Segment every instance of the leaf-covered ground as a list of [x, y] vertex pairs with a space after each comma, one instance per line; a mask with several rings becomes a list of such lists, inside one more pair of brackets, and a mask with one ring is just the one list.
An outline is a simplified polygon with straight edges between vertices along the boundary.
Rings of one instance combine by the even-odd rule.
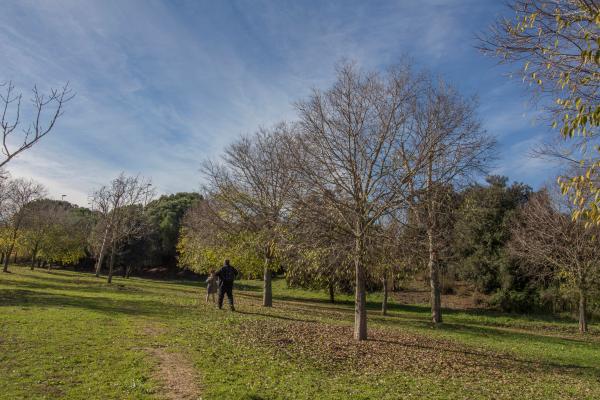
[[111, 286], [88, 274], [65, 271], [34, 271], [14, 266], [11, 274], [0, 274], [0, 399], [392, 399], [407, 398], [468, 399], [487, 398], [600, 399], [600, 334], [594, 325], [591, 334], [581, 337], [573, 320], [504, 315], [480, 311], [447, 310], [442, 327], [430, 326], [426, 305], [394, 305], [388, 317], [379, 316], [378, 295], [370, 296], [369, 341], [357, 343], [351, 339], [353, 314], [351, 297], [341, 296], [337, 304], [329, 304], [324, 293], [287, 289], [283, 281], [274, 281], [275, 308], [260, 308], [260, 282], [248, 281], [237, 283], [237, 312], [221, 311], [203, 302], [201, 285], [191, 282], [117, 278]]

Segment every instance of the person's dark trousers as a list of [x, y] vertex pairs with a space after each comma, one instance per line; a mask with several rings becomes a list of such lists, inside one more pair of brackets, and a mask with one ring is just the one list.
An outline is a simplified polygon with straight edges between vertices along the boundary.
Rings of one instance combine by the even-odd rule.
[[219, 286], [218, 301], [218, 306], [220, 310], [222, 307], [225, 294], [227, 294], [228, 299], [231, 311], [232, 310], [234, 310], [233, 295], [233, 282], [229, 283], [228, 282], [224, 282]]

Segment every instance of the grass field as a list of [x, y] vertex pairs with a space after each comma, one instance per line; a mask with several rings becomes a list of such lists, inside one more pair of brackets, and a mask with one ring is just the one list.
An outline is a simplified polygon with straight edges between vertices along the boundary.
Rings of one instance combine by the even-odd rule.
[[33, 271], [12, 265], [12, 273], [0, 276], [0, 399], [374, 399], [425, 398], [472, 399], [487, 398], [600, 399], [600, 331], [593, 325], [590, 334], [582, 337], [576, 333], [576, 324], [571, 320], [515, 316], [478, 312], [447, 311], [442, 327], [431, 327], [428, 308], [423, 305], [393, 305], [388, 317], [379, 316], [378, 295], [370, 296], [369, 341], [357, 343], [351, 339], [353, 315], [352, 298], [341, 296], [339, 304], [328, 304], [324, 293], [287, 289], [281, 279], [274, 282], [274, 309], [260, 308], [260, 281], [244, 281], [237, 283], [237, 312], [220, 311], [200, 300], [204, 293], [198, 283], [116, 278], [112, 286], [88, 274], [65, 271]]

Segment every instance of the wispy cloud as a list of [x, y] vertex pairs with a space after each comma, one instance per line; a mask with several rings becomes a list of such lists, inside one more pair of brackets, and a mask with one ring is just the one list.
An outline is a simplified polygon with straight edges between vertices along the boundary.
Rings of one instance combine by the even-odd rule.
[[496, 169], [492, 173], [494, 174], [507, 176], [516, 181], [525, 182], [537, 188], [546, 185], [549, 181], [553, 181], [558, 174], [559, 168], [557, 164], [550, 162], [546, 159], [534, 156], [534, 151], [539, 149], [541, 145], [545, 142], [546, 134], [539, 134], [516, 142], [504, 148], [501, 161]]
[[[64, 0], [51, 2], [5, 1], [0, 19], [0, 80], [11, 79], [26, 90], [36, 83], [47, 89], [69, 80], [77, 93], [53, 134], [10, 165], [12, 175], [32, 177], [48, 185], [53, 196], [68, 195], [70, 200], [84, 205], [91, 190], [123, 171], [151, 176], [161, 192], [195, 190], [201, 182], [198, 170], [202, 158], [213, 157], [238, 135], [251, 132], [260, 126], [295, 117], [292, 102], [307, 95], [312, 87], [326, 87], [334, 77], [334, 64], [344, 56], [367, 68], [381, 68], [409, 55], [416, 63], [448, 78], [468, 94], [479, 92], [489, 131], [511, 137], [506, 143], [538, 133], [523, 116], [527, 108], [515, 102], [516, 84], [506, 82], [490, 61], [478, 56], [472, 45], [473, 32], [483, 29], [501, 8], [493, 1], [357, 2], [232, 1], [218, 2], [105, 1], [85, 2]], [[506, 93], [494, 93], [493, 88], [508, 85]]]

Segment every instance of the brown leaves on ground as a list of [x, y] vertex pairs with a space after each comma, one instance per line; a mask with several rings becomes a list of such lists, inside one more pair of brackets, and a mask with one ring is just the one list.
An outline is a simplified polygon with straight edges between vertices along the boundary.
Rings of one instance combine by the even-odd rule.
[[244, 339], [257, 346], [265, 346], [267, 350], [286, 355], [290, 358], [303, 358], [331, 372], [351, 370], [358, 374], [370, 374], [375, 375], [388, 371], [400, 371], [410, 375], [427, 376], [443, 379], [459, 378], [466, 381], [473, 380], [489, 380], [509, 383], [517, 373], [521, 379], [526, 376], [532, 383], [542, 375], [551, 375], [562, 381], [569, 382], [573, 376], [582, 372], [578, 368], [530, 361], [485, 349], [476, 349], [451, 341], [408, 332], [382, 328], [369, 330], [369, 340], [360, 342], [354, 340], [351, 326], [336, 325], [317, 322], [290, 321], [273, 323], [270, 319], [247, 320], [240, 328]]

